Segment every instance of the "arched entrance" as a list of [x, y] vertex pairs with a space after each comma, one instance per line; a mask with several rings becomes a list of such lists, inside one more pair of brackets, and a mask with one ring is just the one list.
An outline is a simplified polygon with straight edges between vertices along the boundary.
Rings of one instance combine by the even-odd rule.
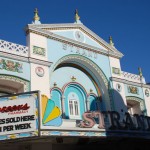
[[127, 96], [129, 97], [126, 97], [127, 105], [127, 109], [128, 111], [131, 115], [136, 114], [140, 114], [138, 115], [145, 114], [146, 114], [145, 103], [144, 105], [144, 100], [137, 97]]
[[[99, 67], [92, 61], [85, 57], [77, 55], [70, 55], [66, 56], [57, 61], [57, 62], [53, 67], [52, 71], [51, 72], [51, 78], [50, 76], [51, 80], [54, 74], [58, 70], [66, 67], [67, 70], [67, 67], [74, 68], [81, 71], [82, 72], [89, 78], [89, 82], [92, 82], [96, 90], [96, 93], [93, 98], [91, 95], [93, 95], [87, 92], [89, 96], [90, 97], [87, 97], [83, 98], [85, 96], [78, 94], [78, 95], [73, 94], [76, 99], [70, 98], [72, 95], [68, 93], [67, 97], [66, 95], [66, 91], [65, 90], [62, 94], [61, 103], [63, 108], [65, 109], [67, 106], [72, 108], [72, 112], [69, 112], [68, 110], [67, 114], [71, 113], [75, 113], [74, 110], [76, 108], [78, 109], [79, 107], [78, 103], [79, 95], [82, 97], [82, 101], [83, 101], [86, 106], [87, 104], [88, 102], [85, 101], [93, 101], [88, 103], [93, 106], [90, 106], [88, 107], [94, 109], [98, 108], [103, 108], [103, 110], [111, 110], [109, 93], [108, 92], [108, 81], [105, 75]], [[65, 73], [63, 72], [59, 74], [60, 77], [57, 80], [58, 84], [60, 79], [61, 80], [62, 77], [65, 81]], [[97, 104], [100, 104], [99, 100], [102, 100], [104, 104], [102, 107], [101, 106], [97, 106]], [[73, 100], [67, 101], [69, 102], [64, 104], [64, 102], [69, 98]], [[86, 111], [88, 110], [87, 105], [86, 108], [82, 110]], [[83, 93], [81, 88], [80, 90], [81, 91], [77, 93]], [[83, 80], [85, 80], [84, 77]], [[53, 88], [52, 85], [51, 88]], [[96, 100], [96, 101], [93, 100], [97, 99]], [[74, 104], [74, 105], [71, 104], [75, 103]], [[75, 87], [74, 90], [75, 92]], [[70, 106], [69, 104], [70, 101]], [[58, 74], [57, 76], [58, 78]], [[67, 88], [66, 90], [68, 90]], [[92, 91], [90, 92], [92, 93]], [[53, 91], [52, 93], [54, 93]], [[97, 98], [96, 96], [97, 94]], [[77, 105], [78, 107], [76, 107]]]
[[26, 92], [30, 90], [29, 83], [29, 81], [13, 76], [9, 75], [0, 75], [0, 93], [1, 93], [0, 95], [10, 94], [19, 93]]

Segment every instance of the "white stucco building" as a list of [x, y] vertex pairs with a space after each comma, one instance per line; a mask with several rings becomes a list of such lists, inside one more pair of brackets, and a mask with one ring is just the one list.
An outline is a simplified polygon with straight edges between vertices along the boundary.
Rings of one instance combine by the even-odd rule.
[[[141, 68], [139, 68], [139, 74], [137, 75], [123, 71], [121, 68], [120, 60], [124, 55], [115, 48], [111, 36], [108, 43], [85, 26], [80, 20], [77, 9], [75, 15], [75, 22], [66, 24], [42, 24], [39, 19], [38, 12], [36, 9], [33, 23], [27, 25], [25, 29], [27, 45], [25, 46], [1, 40], [0, 41], [0, 95], [1, 93], [0, 101], [1, 107], [0, 112], [3, 117], [0, 121], [1, 132], [0, 133], [0, 140], [3, 142], [21, 142], [17, 145], [12, 144], [14, 149], [25, 149], [26, 147], [30, 149], [42, 149], [41, 143], [47, 143], [42, 146], [46, 149], [60, 149], [58, 143], [62, 144], [61, 146], [65, 148], [64, 143], [86, 143], [99, 140], [101, 138], [111, 137], [112, 138], [125, 138], [130, 137], [131, 139], [137, 137], [144, 139], [150, 138], [149, 130], [150, 128], [149, 118], [150, 114], [150, 85], [146, 83], [145, 79], [142, 74]], [[22, 127], [22, 131], [16, 130], [16, 118], [29, 115], [27, 120], [30, 124]], [[5, 124], [12, 126], [12, 131], [4, 132]], [[10, 114], [7, 112], [15, 112], [19, 111], [21, 114]], [[6, 123], [11, 118], [15, 118], [14, 121]], [[10, 145], [2, 147], [7, 150]], [[29, 93], [32, 91], [38, 91], [38, 98], [37, 92]], [[30, 101], [25, 99], [30, 99], [29, 95], [32, 97]], [[37, 99], [38, 103], [33, 100], [34, 98]], [[22, 122], [27, 121], [23, 117]], [[35, 115], [36, 119], [31, 118]], [[12, 94], [18, 94], [12, 96]]]

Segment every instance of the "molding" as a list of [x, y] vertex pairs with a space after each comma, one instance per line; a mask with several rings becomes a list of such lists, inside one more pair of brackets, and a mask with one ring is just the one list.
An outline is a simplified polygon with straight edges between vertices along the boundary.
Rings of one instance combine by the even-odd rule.
[[142, 84], [142, 87], [147, 88], [149, 88], [150, 90], [150, 85], [144, 84]]
[[75, 29], [79, 29], [89, 36], [90, 37], [101, 45], [103, 45], [106, 49], [114, 51], [123, 55], [122, 53], [118, 51], [115, 47], [113, 47], [109, 44], [96, 34], [88, 28], [82, 24], [68, 23], [64, 24], [42, 24], [38, 25], [30, 24], [28, 25], [31, 26], [37, 27], [41, 29], [50, 30], [62, 30]]
[[113, 81], [119, 82], [130, 85], [142, 87], [146, 88], [150, 88], [150, 85], [145, 84], [141, 83], [138, 83], [130, 81], [120, 78], [111, 77], [110, 80]]
[[[121, 58], [123, 55], [123, 54], [119, 52], [119, 51], [112, 47], [103, 40], [95, 34], [93, 33], [90, 33], [95, 35], [93, 37], [98, 40], [101, 44], [102, 45], [108, 49], [109, 50], [106, 50], [99, 48], [83, 43], [67, 38], [53, 33], [49, 31], [47, 31], [39, 27], [41, 26], [37, 25], [33, 25], [29, 24], [26, 28], [25, 30], [27, 34], [30, 32], [44, 36], [48, 38], [56, 40], [61, 42], [70, 44], [71, 45], [85, 49], [98, 53], [105, 55], [110, 56], [117, 58]], [[80, 28], [82, 27], [77, 27], [80, 29], [82, 29]], [[82, 28], [86, 28], [87, 27], [83, 27]], [[107, 45], [107, 48], [106, 46]], [[109, 48], [108, 46], [109, 45]]]
[[113, 81], [120, 82], [125, 84], [137, 86], [141, 86], [141, 83], [137, 83], [130, 81], [120, 78], [111, 77], [110, 80]]
[[15, 60], [13, 59], [24, 62], [28, 62], [28, 57], [24, 57], [19, 55], [11, 54], [12, 53], [2, 52], [0, 50], [0, 57], [3, 57], [11, 59]]
[[70, 86], [73, 85], [74, 86], [78, 86], [80, 90], [84, 91], [86, 98], [87, 96], [88, 95], [86, 90], [80, 83], [76, 82], [69, 82], [63, 86], [62, 89], [63, 94], [64, 94], [66, 89]]
[[25, 57], [13, 54], [2, 52], [0, 52], [0, 57], [2, 57], [15, 60], [23, 62], [31, 63], [35, 63], [40, 65], [49, 66], [50, 67], [52, 63], [52, 62], [41, 60], [29, 57]]
[[33, 63], [46, 66], [50, 67], [52, 63], [53, 62], [45, 61], [33, 58], [28, 58], [30, 63]]
[[52, 73], [58, 65], [67, 61], [74, 60], [78, 60], [84, 62], [88, 64], [93, 68], [94, 68], [96, 72], [100, 75], [101, 79], [103, 80], [106, 87], [108, 89], [109, 84], [107, 78], [103, 72], [99, 67], [99, 66], [89, 59], [82, 56], [78, 56], [73, 54], [74, 55], [67, 55], [59, 59], [55, 64], [52, 69]]

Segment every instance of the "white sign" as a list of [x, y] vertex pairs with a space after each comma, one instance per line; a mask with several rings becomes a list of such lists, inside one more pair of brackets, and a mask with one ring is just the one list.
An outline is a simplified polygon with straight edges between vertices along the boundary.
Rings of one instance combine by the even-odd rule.
[[1, 101], [0, 102], [0, 135], [4, 135], [11, 134], [21, 133], [35, 131], [36, 129], [36, 122], [35, 113], [36, 111], [35, 100], [33, 96], [29, 97], [23, 98], [20, 98], [11, 100]]

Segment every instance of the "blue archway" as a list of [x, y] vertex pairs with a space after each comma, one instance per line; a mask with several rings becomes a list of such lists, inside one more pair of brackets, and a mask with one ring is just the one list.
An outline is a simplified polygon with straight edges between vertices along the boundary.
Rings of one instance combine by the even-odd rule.
[[78, 84], [71, 83], [67, 85], [64, 90], [64, 101], [65, 117], [68, 119], [81, 119], [83, 113], [85, 112], [86, 108], [86, 99], [87, 95], [85, 90]]

